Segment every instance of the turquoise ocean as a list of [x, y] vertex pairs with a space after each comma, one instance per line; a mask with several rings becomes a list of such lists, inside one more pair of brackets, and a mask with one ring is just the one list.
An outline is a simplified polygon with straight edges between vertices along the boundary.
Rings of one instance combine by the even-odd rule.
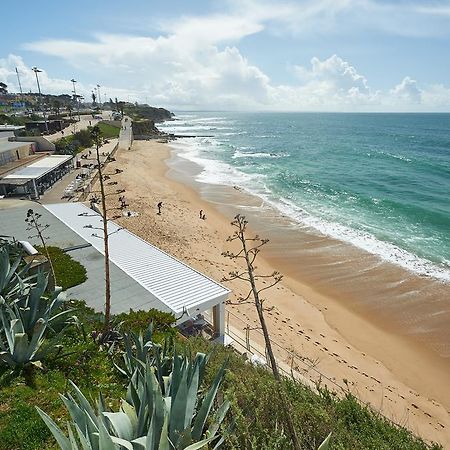
[[196, 182], [234, 186], [258, 197], [300, 226], [307, 226], [324, 235], [344, 241], [418, 274], [450, 283], [450, 114], [369, 114], [183, 112], [175, 115], [176, 120], [158, 125], [161, 130], [179, 135], [197, 136], [178, 139], [173, 145], [178, 156], [191, 161], [199, 166]]

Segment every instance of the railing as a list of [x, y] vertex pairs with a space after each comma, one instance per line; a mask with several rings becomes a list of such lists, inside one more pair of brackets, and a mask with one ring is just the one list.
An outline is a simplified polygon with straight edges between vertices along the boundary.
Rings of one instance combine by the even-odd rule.
[[[405, 426], [395, 421], [374, 408], [370, 403], [363, 400], [356, 394], [350, 391], [348, 385], [342, 385], [328, 375], [318, 369], [315, 362], [301, 356], [296, 353], [285, 348], [277, 342], [272, 339], [270, 340], [275, 356], [279, 371], [286, 377], [299, 381], [317, 391], [320, 385], [325, 385], [339, 396], [351, 394], [361, 406], [366, 407], [375, 413], [381, 416], [394, 426], [401, 429], [408, 430]], [[241, 353], [248, 352], [258, 357], [256, 360], [252, 360], [252, 362], [262, 364], [269, 368], [268, 359], [265, 349], [264, 336], [260, 328], [248, 323], [231, 311], [227, 310], [225, 320], [225, 333], [233, 342], [232, 346]], [[211, 321], [211, 315], [205, 312], [205, 316]]]

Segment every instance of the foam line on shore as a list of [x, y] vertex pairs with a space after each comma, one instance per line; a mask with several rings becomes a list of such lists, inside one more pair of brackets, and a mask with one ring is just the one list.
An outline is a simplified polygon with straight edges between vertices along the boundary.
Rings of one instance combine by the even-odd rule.
[[[368, 233], [353, 229], [332, 221], [328, 221], [313, 215], [296, 205], [290, 200], [283, 198], [274, 199], [264, 182], [264, 175], [245, 173], [225, 162], [206, 158], [201, 156], [199, 148], [204, 142], [215, 147], [219, 145], [212, 137], [193, 140], [180, 139], [170, 144], [176, 153], [177, 157], [186, 159], [198, 165], [201, 169], [195, 179], [198, 183], [211, 184], [221, 184], [227, 186], [238, 186], [249, 194], [258, 197], [284, 216], [287, 216], [301, 227], [308, 227], [324, 235], [350, 244], [371, 254], [377, 255], [384, 261], [395, 264], [419, 276], [430, 277], [441, 282], [450, 283], [450, 269], [438, 265], [426, 259], [420, 257], [401, 248], [394, 244], [380, 240]], [[271, 156], [267, 153], [266, 158]]]

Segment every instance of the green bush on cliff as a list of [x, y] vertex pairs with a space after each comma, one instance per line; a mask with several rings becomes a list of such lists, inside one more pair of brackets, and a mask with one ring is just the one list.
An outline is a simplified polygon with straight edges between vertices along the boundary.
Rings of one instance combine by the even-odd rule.
[[[54, 267], [56, 278], [56, 285], [61, 286], [64, 291], [71, 287], [81, 284], [87, 280], [87, 273], [85, 268], [82, 264], [75, 260], [61, 249], [53, 246], [48, 246], [47, 248]], [[36, 247], [41, 253], [46, 254], [41, 247]]]

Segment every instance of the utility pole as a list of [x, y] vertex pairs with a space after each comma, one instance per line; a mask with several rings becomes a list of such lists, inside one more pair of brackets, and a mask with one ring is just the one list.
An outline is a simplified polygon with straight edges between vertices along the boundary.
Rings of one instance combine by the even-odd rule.
[[100, 90], [100, 86], [101, 85], [97, 84], [98, 100], [98, 104], [101, 112], [101, 101]]
[[80, 110], [79, 99], [76, 93], [76, 87], [75, 85], [77, 81], [75, 79], [71, 79], [71, 81], [73, 84], [73, 89], [75, 100], [77, 104], [78, 121], [80, 121]]
[[36, 67], [33, 67], [32, 70], [34, 71], [36, 78], [38, 90], [40, 98], [40, 101], [41, 111], [43, 114], [44, 119], [45, 123], [45, 127], [48, 135], [49, 131], [47, 119], [45, 111], [45, 109], [42, 105], [42, 95], [39, 82], [38, 73], [43, 72]]
[[24, 99], [23, 94], [22, 87], [19, 74], [18, 69], [16, 66], [15, 69], [18, 81], [21, 97], [22, 103], [24, 103]]

